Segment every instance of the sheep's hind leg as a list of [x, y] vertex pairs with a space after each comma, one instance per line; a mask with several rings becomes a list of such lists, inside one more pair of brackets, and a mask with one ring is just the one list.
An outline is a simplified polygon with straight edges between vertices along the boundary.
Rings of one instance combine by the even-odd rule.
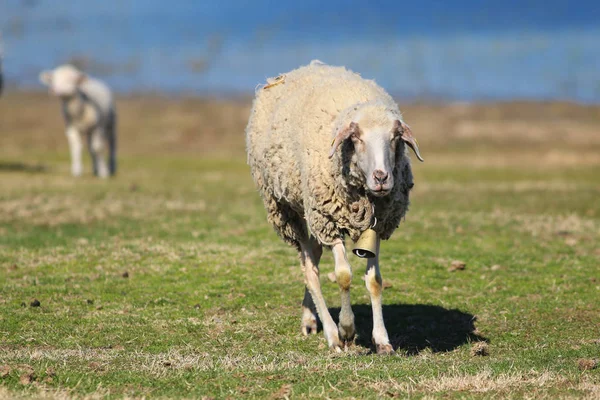
[[106, 131], [109, 150], [109, 172], [112, 177], [116, 174], [117, 166], [116, 154], [117, 150], [117, 142], [116, 119], [116, 115], [114, 111], [109, 117], [109, 121], [107, 122], [107, 126]]
[[92, 171], [94, 176], [98, 176], [98, 172], [97, 167], [98, 163], [97, 162], [97, 155], [95, 151], [92, 151], [92, 140], [93, 136], [90, 132], [87, 137], [88, 150], [89, 152], [92, 164]]
[[320, 319], [323, 325], [324, 334], [330, 348], [336, 351], [341, 351], [341, 343], [339, 338], [338, 329], [329, 312], [324, 298], [322, 294], [319, 278], [319, 270], [318, 263], [322, 252], [322, 248], [313, 237], [300, 242], [300, 252], [302, 267], [305, 273], [306, 281], [306, 285], [311, 295]]
[[109, 170], [106, 161], [105, 133], [102, 129], [98, 128], [91, 132], [89, 140], [89, 150], [92, 160], [94, 168], [95, 173], [102, 178], [107, 178], [109, 175]]
[[382, 289], [383, 291], [382, 279], [379, 267], [379, 260], [380, 240], [377, 238], [376, 256], [367, 260], [367, 264], [365, 280], [366, 286], [370, 294], [373, 316], [373, 324], [372, 339], [378, 354], [393, 354], [394, 352], [392, 345], [389, 342], [388, 334], [384, 324], [382, 309]]
[[[299, 251], [303, 270], [305, 270], [305, 260], [306, 256], [303, 251], [300, 242], [308, 237], [303, 218], [286, 203], [270, 195], [268, 191], [264, 191], [263, 196], [264, 205], [267, 210], [268, 220], [273, 226], [283, 240], [294, 247]], [[301, 330], [304, 335], [313, 334], [317, 334], [317, 313], [315, 304], [308, 288], [309, 287], [305, 287], [305, 293], [302, 305]], [[313, 240], [307, 240], [306, 246], [311, 252], [316, 261], [315, 265], [318, 265], [322, 252], [321, 246]], [[257, 176], [257, 185], [263, 188], [263, 181], [261, 176]]]
[[304, 298], [302, 304], [302, 310], [301, 329], [302, 333], [306, 336], [310, 334], [317, 334], [317, 316], [316, 307], [313, 300], [311, 295], [307, 287], [305, 287], [305, 291]]
[[343, 241], [340, 239], [331, 247], [335, 263], [335, 272], [336, 280], [340, 288], [341, 296], [341, 308], [339, 316], [339, 322], [338, 326], [341, 339], [347, 344], [353, 340], [355, 335], [355, 328], [354, 315], [351, 306], [350, 293], [350, 289], [352, 278], [352, 271], [346, 255], [345, 247]]

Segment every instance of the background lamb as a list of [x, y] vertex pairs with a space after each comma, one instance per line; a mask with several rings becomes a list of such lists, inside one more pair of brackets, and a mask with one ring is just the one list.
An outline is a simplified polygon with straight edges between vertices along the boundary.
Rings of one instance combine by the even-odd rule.
[[[50, 93], [59, 97], [62, 103], [62, 110], [66, 125], [66, 133], [69, 143], [71, 158], [71, 171], [74, 176], [80, 176], [82, 172], [82, 152], [84, 135], [87, 140], [92, 162], [94, 175], [105, 178], [116, 173], [116, 112], [111, 91], [103, 82], [92, 78], [70, 65], [64, 65], [50, 71], [43, 71], [40, 75], [40, 81], [49, 87]], [[108, 152], [108, 165], [106, 160]]]
[[[272, 80], [264, 87], [258, 90], [246, 131], [248, 162], [268, 213], [268, 219], [282, 238], [298, 249], [307, 280], [303, 305], [302, 330], [304, 334], [316, 331], [316, 310], [323, 324], [324, 333], [331, 348], [340, 350], [342, 343], [354, 339], [355, 329], [349, 291], [352, 275], [343, 240], [348, 235], [354, 240], [377, 221], [374, 227], [380, 238], [389, 239], [407, 210], [409, 192], [413, 185], [410, 163], [404, 144], [409, 144], [420, 159], [416, 142], [392, 98], [373, 81], [366, 80], [342, 67], [333, 67], [314, 61], [309, 66], [305, 66]], [[383, 320], [381, 303], [382, 281], [379, 266], [379, 238], [375, 258], [367, 260], [366, 285], [370, 294], [373, 312], [373, 340], [379, 353], [393, 353]], [[341, 304], [339, 332], [328, 310], [320, 288], [318, 267], [323, 245], [331, 247], [335, 262], [335, 274], [341, 290]]]

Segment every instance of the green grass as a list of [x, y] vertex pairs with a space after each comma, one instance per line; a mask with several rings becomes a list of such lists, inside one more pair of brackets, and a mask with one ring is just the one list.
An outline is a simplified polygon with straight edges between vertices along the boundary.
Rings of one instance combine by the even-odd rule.
[[[438, 397], [445, 398], [600, 397], [600, 369], [581, 371], [578, 360], [600, 358], [600, 189], [598, 168], [589, 166], [532, 168], [425, 164], [415, 165], [416, 183], [410, 212], [391, 240], [382, 244], [382, 274], [391, 286], [384, 291], [384, 318], [398, 356], [382, 357], [370, 353], [371, 310], [362, 279], [365, 263], [353, 257], [354, 279], [352, 294], [359, 336], [354, 346], [341, 355], [329, 352], [322, 334], [306, 337], [300, 335], [300, 304], [304, 289], [298, 256], [273, 233], [242, 157], [216, 160], [189, 156], [137, 157], [124, 158], [118, 178], [103, 183], [88, 176], [72, 180], [65, 157], [48, 155], [45, 171], [0, 170], [0, 397], [65, 397], [308, 398], [335, 398]], [[333, 268], [331, 255], [326, 252], [321, 265], [323, 290], [335, 320], [339, 305], [338, 287], [325, 277]], [[482, 342], [488, 345], [489, 356], [472, 355], [472, 348]], [[466, 261], [465, 271], [448, 272], [452, 260]], [[40, 300], [41, 307], [29, 306], [34, 299]]]

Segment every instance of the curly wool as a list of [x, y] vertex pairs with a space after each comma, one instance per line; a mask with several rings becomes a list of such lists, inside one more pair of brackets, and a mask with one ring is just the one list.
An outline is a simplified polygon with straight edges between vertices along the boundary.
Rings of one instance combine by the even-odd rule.
[[404, 147], [398, 147], [394, 169], [395, 184], [390, 194], [382, 198], [371, 197], [365, 189], [365, 179], [357, 165], [352, 142], [346, 141], [331, 160], [328, 156], [332, 140], [339, 129], [348, 125], [358, 113], [368, 113], [368, 121], [375, 123], [389, 120], [390, 113], [400, 120], [401, 115], [393, 99], [372, 80], [366, 80], [342, 67], [335, 67], [312, 61], [310, 65], [299, 68], [267, 82], [273, 82], [257, 90], [246, 132], [248, 163], [268, 213], [268, 220], [285, 241], [298, 248], [300, 240], [305, 240], [310, 232], [321, 244], [330, 245], [336, 240], [348, 236], [355, 240], [377, 219], [375, 229], [383, 239], [388, 239], [399, 224], [408, 207], [409, 201], [408, 195], [412, 182], [410, 162]]

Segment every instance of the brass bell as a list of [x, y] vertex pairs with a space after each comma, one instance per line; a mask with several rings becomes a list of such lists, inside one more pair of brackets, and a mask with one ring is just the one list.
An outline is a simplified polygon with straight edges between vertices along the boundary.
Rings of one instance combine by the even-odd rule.
[[376, 256], [377, 234], [373, 229], [369, 228], [362, 233], [359, 238], [355, 243], [352, 250], [353, 254], [361, 258], [373, 258]]

